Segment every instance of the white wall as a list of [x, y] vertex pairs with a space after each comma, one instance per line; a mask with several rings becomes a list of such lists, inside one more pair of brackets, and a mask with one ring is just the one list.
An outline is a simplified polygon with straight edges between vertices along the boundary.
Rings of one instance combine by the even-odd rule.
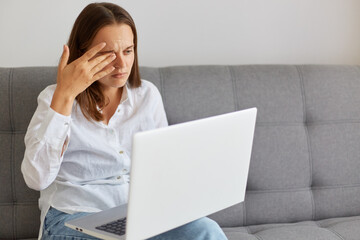
[[[139, 52], [140, 66], [161, 66], [195, 64], [360, 64], [360, 0], [213, 0], [183, 0], [179, 1], [159, 0], [111, 0], [127, 9], [133, 17], [137, 25], [139, 37]], [[57, 65], [63, 44], [67, 41], [73, 22], [82, 9], [93, 0], [0, 0], [0, 67]]]

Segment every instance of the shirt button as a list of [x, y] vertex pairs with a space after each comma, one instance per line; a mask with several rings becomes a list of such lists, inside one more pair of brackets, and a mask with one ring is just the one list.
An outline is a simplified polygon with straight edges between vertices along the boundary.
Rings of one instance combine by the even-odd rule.
[[118, 176], [117, 179], [121, 179], [121, 176]]
[[119, 154], [123, 154], [125, 152], [123, 151], [119, 151]]
[[127, 172], [127, 169], [124, 169], [121, 171], [126, 172]]
[[120, 109], [118, 109], [117, 112], [120, 112]]

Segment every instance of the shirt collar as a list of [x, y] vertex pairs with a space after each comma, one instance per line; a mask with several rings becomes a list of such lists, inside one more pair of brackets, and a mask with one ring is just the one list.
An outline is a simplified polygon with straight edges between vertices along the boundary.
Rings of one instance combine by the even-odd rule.
[[133, 106], [132, 91], [128, 83], [127, 82], [123, 88], [122, 96], [120, 102], [120, 104], [127, 102], [129, 103], [130, 107], [132, 107]]

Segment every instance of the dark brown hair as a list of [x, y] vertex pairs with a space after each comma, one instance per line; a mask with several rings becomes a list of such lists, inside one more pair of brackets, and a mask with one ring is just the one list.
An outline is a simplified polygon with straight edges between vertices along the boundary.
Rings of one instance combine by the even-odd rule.
[[[109, 3], [92, 3], [85, 7], [76, 20], [70, 35], [68, 43], [70, 54], [68, 63], [70, 63], [83, 55], [88, 49], [99, 30], [106, 26], [114, 24], [125, 24], [131, 27], [134, 38], [134, 61], [128, 81], [130, 87], [134, 88], [139, 87], [141, 83], [138, 63], [137, 48], [137, 34], [135, 24], [131, 16], [126, 10], [115, 4]], [[103, 107], [106, 105], [105, 100], [106, 100], [97, 82], [96, 81], [84, 91], [77, 96], [76, 99], [85, 117], [90, 120], [90, 117], [96, 121], [100, 121], [103, 120], [103, 115], [98, 111], [97, 106]]]

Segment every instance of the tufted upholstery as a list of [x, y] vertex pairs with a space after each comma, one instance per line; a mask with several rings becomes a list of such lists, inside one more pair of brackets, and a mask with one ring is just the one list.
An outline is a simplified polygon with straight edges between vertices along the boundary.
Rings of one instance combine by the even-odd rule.
[[[294, 66], [290, 65], [251, 65], [247, 66], [179, 66], [163, 68], [141, 67], [142, 78], [155, 82], [162, 94], [169, 122], [173, 124], [251, 107], [258, 107], [258, 115], [245, 202], [211, 215], [223, 228], [229, 239], [259, 239], [263, 240], [278, 239], [359, 239], [360, 235], [360, 72], [359, 66], [319, 65]], [[31, 68], [0, 68], [0, 98], [1, 102], [0, 137], [1, 158], [0, 163], [0, 238], [34, 238], [38, 235], [39, 213], [37, 206], [38, 193], [29, 189], [25, 185], [20, 172], [20, 166], [24, 149], [23, 139], [27, 126], [36, 107], [36, 97], [43, 88], [55, 82], [56, 72], [55, 67], [35, 67]]]

